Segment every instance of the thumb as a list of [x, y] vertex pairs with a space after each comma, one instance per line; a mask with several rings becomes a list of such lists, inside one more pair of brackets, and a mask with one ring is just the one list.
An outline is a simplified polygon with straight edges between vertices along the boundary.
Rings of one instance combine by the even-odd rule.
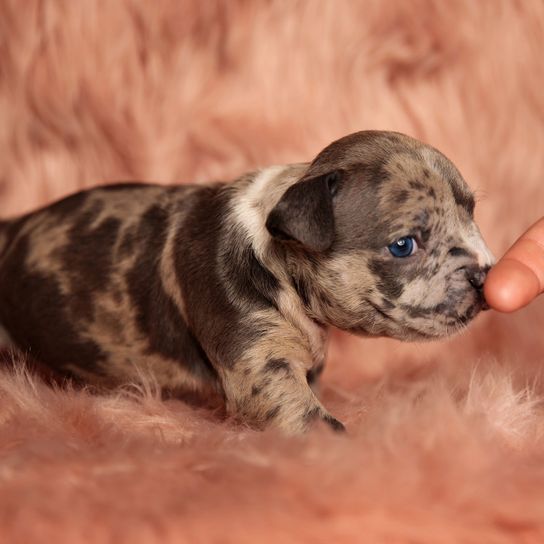
[[526, 306], [537, 296], [544, 291], [544, 218], [541, 218], [520, 237], [489, 272], [484, 287], [485, 298], [489, 305], [496, 310], [503, 312], [511, 312]]

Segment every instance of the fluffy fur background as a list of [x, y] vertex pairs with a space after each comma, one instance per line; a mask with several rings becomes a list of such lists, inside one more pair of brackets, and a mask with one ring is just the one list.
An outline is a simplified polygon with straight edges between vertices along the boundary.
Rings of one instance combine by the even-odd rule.
[[[0, 0], [0, 217], [28, 211], [82, 187], [119, 179], [155, 180], [166, 183], [231, 178], [258, 165], [308, 160], [333, 139], [351, 131], [373, 128], [400, 130], [437, 146], [455, 162], [479, 196], [476, 216], [491, 247], [499, 255], [522, 230], [544, 213], [544, 70], [544, 3], [537, 1], [464, 0], [356, 1], [110, 1], [90, 0], [55, 2]], [[319, 428], [300, 440], [236, 428], [210, 411], [193, 409], [176, 400], [160, 401], [151, 384], [106, 396], [94, 396], [82, 390], [55, 389], [21, 370], [22, 360], [0, 372], [0, 542], [278, 542], [491, 543], [544, 541], [544, 386], [540, 375], [544, 357], [544, 308], [542, 300], [513, 316], [483, 315], [464, 335], [444, 343], [413, 346], [386, 340], [362, 340], [335, 333], [322, 389], [326, 404], [347, 423], [349, 435], [340, 437]]]

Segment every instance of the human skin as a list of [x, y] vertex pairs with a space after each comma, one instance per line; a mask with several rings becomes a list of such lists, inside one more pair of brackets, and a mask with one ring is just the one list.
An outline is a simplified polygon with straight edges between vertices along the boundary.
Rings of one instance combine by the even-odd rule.
[[484, 287], [484, 293], [487, 303], [494, 309], [501, 312], [512, 312], [524, 307], [544, 291], [544, 218], [541, 218], [526, 231], [512, 246], [489, 272]]

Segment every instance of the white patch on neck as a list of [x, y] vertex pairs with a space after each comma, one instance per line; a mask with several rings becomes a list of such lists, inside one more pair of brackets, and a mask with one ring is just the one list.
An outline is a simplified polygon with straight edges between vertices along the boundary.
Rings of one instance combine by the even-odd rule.
[[234, 219], [243, 226], [254, 250], [256, 255], [262, 260], [266, 252], [266, 248], [270, 240], [270, 236], [265, 225], [268, 214], [277, 202], [272, 200], [268, 195], [270, 195], [269, 186], [273, 181], [278, 179], [289, 167], [284, 165], [266, 167], [260, 171], [251, 182], [238, 193], [233, 210]]

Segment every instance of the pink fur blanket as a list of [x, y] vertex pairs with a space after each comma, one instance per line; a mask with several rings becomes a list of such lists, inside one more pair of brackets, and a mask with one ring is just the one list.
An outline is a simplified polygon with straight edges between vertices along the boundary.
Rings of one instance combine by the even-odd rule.
[[[437, 146], [455, 162], [478, 195], [477, 218], [491, 247], [499, 255], [524, 228], [544, 213], [544, 71], [544, 4], [539, 0], [472, 0], [348, 1], [139, 0], [59, 2], [0, 0], [0, 217], [30, 210], [79, 188], [111, 180], [138, 179], [168, 183], [229, 178], [258, 165], [308, 160], [329, 141], [354, 130], [376, 128], [402, 131]], [[542, 300], [514, 316], [482, 315], [466, 334], [446, 342], [413, 346], [386, 340], [361, 340], [335, 332], [323, 385], [324, 402], [347, 423], [348, 436], [336, 436], [321, 427], [295, 440], [236, 427], [210, 410], [191, 408], [178, 400], [160, 401], [152, 383], [104, 396], [49, 385], [24, 370], [20, 360], [0, 371], [0, 543], [163, 542], [459, 543], [544, 542], [544, 385], [542, 381], [544, 308]]]

